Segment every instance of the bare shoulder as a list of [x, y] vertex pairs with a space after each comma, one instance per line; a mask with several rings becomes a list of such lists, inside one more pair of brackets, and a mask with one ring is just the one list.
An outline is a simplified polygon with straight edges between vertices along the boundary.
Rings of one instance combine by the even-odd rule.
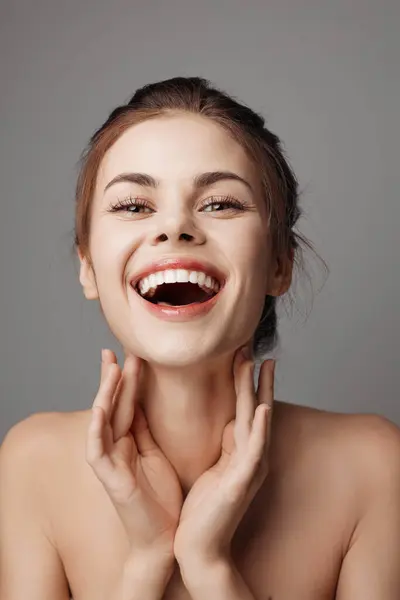
[[342, 438], [340, 429], [343, 429], [346, 454], [349, 458], [350, 465], [355, 469], [354, 473], [358, 480], [363, 497], [367, 502], [373, 500], [377, 490], [390, 490], [395, 482], [400, 481], [400, 429], [393, 421], [379, 414], [363, 414], [342, 415], [335, 432], [335, 438], [339, 448]]
[[[34, 413], [23, 419], [12, 426], [7, 432], [1, 445], [1, 456], [7, 456], [12, 454], [16, 460], [24, 460], [34, 462], [34, 458], [37, 458], [37, 454], [48, 448], [54, 438], [55, 432], [54, 425], [57, 420], [56, 413]], [[43, 452], [44, 457], [47, 452]]]
[[[77, 411], [73, 412], [41, 412], [32, 414], [13, 425], [6, 434], [0, 448], [0, 456], [8, 457], [21, 467], [25, 466], [43, 477], [44, 482], [55, 465], [62, 466], [64, 460], [68, 460], [69, 453], [66, 449], [73, 451], [73, 449], [83, 445], [78, 443], [82, 438], [82, 433], [90, 418], [89, 411]], [[57, 462], [58, 458], [62, 462]]]
[[[292, 460], [294, 452], [306, 462], [309, 468], [313, 465], [320, 474], [322, 469], [332, 475], [337, 471], [352, 478], [353, 484], [357, 481], [363, 486], [375, 486], [378, 478], [383, 478], [395, 470], [400, 471], [400, 428], [393, 422], [384, 416], [374, 413], [341, 413], [278, 401], [274, 416], [277, 420], [275, 432], [276, 438], [286, 438], [286, 442], [280, 443]], [[287, 445], [288, 436], [292, 436], [293, 444]]]
[[26, 450], [28, 445], [31, 450], [39, 450], [44, 447], [59, 440], [59, 435], [73, 432], [85, 418], [87, 411], [77, 411], [73, 412], [42, 412], [34, 413], [21, 420], [12, 426], [7, 432], [1, 447], [8, 447], [23, 441], [23, 446]]

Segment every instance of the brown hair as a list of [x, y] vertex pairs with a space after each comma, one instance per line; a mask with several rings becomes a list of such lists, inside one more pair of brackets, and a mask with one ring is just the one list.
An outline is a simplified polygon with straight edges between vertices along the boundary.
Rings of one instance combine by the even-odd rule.
[[[182, 111], [195, 113], [209, 118], [224, 128], [234, 139], [240, 143], [253, 161], [259, 166], [269, 219], [273, 250], [276, 256], [287, 258], [294, 256], [294, 261], [297, 265], [301, 256], [300, 242], [314, 251], [312, 245], [300, 234], [294, 228], [302, 212], [299, 206], [298, 182], [284, 154], [279, 138], [266, 128], [263, 117], [210, 84], [206, 79], [198, 77], [178, 77], [146, 85], [137, 90], [128, 102], [112, 111], [108, 119], [92, 136], [79, 161], [80, 170], [76, 188], [74, 250], [78, 248], [90, 263], [89, 240], [92, 201], [99, 167], [106, 152], [126, 129], [145, 120]], [[278, 339], [276, 305], [276, 297], [266, 296], [262, 315], [253, 338], [253, 351], [256, 359], [276, 346]]]

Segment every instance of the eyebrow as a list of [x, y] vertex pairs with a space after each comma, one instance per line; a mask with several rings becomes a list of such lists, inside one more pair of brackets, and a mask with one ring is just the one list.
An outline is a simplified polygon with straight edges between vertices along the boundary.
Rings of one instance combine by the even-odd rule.
[[[249, 182], [234, 172], [228, 171], [213, 171], [209, 172], [204, 172], [193, 177], [192, 182], [195, 189], [201, 189], [212, 185], [220, 181], [227, 180], [234, 180], [239, 181], [245, 185], [252, 193], [254, 193], [253, 189]], [[104, 192], [114, 184], [122, 182], [128, 182], [135, 183], [141, 186], [156, 188], [160, 185], [160, 181], [149, 175], [144, 173], [131, 172], [129, 173], [122, 173], [113, 178], [104, 188]]]

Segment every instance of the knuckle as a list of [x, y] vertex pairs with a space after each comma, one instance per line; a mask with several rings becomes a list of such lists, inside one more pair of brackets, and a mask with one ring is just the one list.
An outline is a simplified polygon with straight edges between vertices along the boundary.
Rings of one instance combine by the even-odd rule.
[[263, 453], [263, 448], [254, 448], [250, 456], [252, 464], [256, 467], [262, 466], [261, 465], [263, 461], [263, 457], [264, 451]]
[[88, 450], [86, 453], [86, 462], [95, 469], [98, 468], [101, 462], [101, 459], [98, 454], [92, 451]]
[[87, 453], [86, 456], [86, 461], [90, 466], [94, 466], [96, 461], [94, 456], [90, 455], [92, 454]]

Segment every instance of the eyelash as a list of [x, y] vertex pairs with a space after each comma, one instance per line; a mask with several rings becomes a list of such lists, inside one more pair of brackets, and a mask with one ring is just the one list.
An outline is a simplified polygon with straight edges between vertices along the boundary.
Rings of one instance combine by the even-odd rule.
[[[144, 199], [137, 197], [129, 196], [121, 200], [120, 200], [107, 211], [110, 212], [115, 212], [122, 211], [127, 208], [132, 206], [139, 207], [144, 207], [151, 208], [148, 202]], [[230, 207], [239, 210], [245, 210], [245, 205], [240, 202], [235, 198], [229, 195], [224, 197], [213, 196], [209, 199], [211, 200], [203, 205], [203, 208], [217, 204], [224, 204]], [[140, 214], [130, 211], [128, 211], [132, 214]], [[215, 200], [215, 198], [220, 198], [219, 200]], [[220, 211], [214, 211], [217, 212], [222, 212]]]

